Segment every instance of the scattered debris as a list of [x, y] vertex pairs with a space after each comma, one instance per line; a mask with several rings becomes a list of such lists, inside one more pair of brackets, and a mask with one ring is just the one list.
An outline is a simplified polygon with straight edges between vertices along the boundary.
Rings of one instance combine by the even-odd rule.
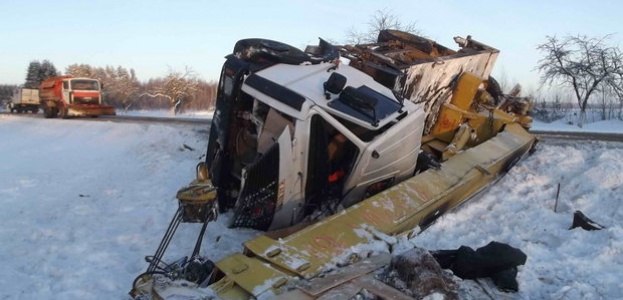
[[381, 253], [378, 255], [366, 258], [345, 267], [334, 270], [312, 279], [297, 281], [293, 289], [289, 289], [289, 291], [278, 296], [277, 299], [359, 299], [363, 300], [380, 298], [385, 299], [408, 300], [413, 299], [408, 296], [404, 295], [401, 291], [383, 281], [376, 278], [372, 273], [389, 264], [392, 256], [388, 253]]
[[579, 210], [574, 212], [573, 222], [569, 230], [579, 227], [583, 229], [588, 231], [599, 230], [604, 229], [605, 227], [595, 222], [586, 216], [580, 211]]
[[555, 201], [554, 210], [555, 214], [557, 212], [558, 200], [559, 200], [560, 188], [561, 186], [559, 182], [557, 185], [557, 189]]
[[390, 266], [381, 274], [379, 279], [408, 295], [417, 299], [422, 299], [430, 295], [442, 295], [441, 299], [458, 299], [458, 284], [454, 280], [452, 275], [448, 272], [444, 271], [432, 255], [427, 250], [416, 247], [392, 258]]
[[181, 144], [183, 145], [179, 147], [179, 151], [183, 151], [187, 150], [194, 151], [195, 149], [185, 144]]
[[492, 241], [487, 245], [476, 250], [466, 246], [462, 246], [456, 250], [444, 250], [434, 251], [431, 255], [435, 258], [442, 268], [449, 269], [457, 276], [463, 279], [473, 279], [490, 277], [498, 288], [504, 291], [510, 292], [514, 292], [518, 291], [518, 283], [516, 282], [517, 266], [525, 264], [527, 257], [525, 253], [518, 249], [502, 243]]

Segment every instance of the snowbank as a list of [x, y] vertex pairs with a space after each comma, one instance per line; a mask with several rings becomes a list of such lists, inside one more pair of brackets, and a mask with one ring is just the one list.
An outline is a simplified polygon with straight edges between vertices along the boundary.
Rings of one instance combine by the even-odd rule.
[[[5, 271], [0, 274], [0, 299], [126, 299], [134, 277], [145, 270], [144, 256], [153, 254], [177, 206], [174, 196], [177, 190], [193, 179], [195, 166], [204, 156], [207, 140], [208, 129], [195, 126], [170, 126], [85, 121], [81, 120], [35, 119], [0, 115], [0, 200], [3, 207], [0, 211], [0, 260]], [[241, 242], [255, 235], [251, 230], [226, 231], [224, 216], [220, 223], [212, 224], [204, 241], [212, 245], [204, 249], [216, 257], [221, 257], [230, 252], [241, 250]], [[171, 260], [191, 253], [198, 230], [197, 225], [180, 226], [167, 257]], [[222, 235], [219, 244], [214, 246], [217, 233]], [[183, 143], [197, 150], [191, 151], [184, 148]]]
[[206, 118], [211, 119], [213, 115], [214, 111], [210, 110], [211, 111], [189, 111], [185, 112], [175, 115], [172, 114], [170, 110], [117, 110], [117, 115], [134, 116], [157, 117], [185, 118]]

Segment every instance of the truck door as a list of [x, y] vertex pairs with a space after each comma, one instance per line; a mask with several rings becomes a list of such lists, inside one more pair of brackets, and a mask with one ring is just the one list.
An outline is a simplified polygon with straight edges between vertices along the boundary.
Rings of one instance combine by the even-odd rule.
[[339, 205], [344, 193], [344, 189], [346, 181], [352, 174], [352, 170], [360, 152], [359, 148], [342, 132], [338, 130], [329, 122], [319, 115], [312, 115], [310, 122], [310, 127], [305, 192], [305, 213], [309, 214], [318, 209], [335, 209]]
[[300, 199], [300, 184], [297, 184], [301, 179], [295, 167], [293, 167], [293, 151], [290, 131], [289, 127], [285, 127], [282, 133], [279, 137], [277, 141], [280, 153], [278, 183], [274, 217], [269, 229], [273, 230], [293, 225], [298, 222], [304, 215], [300, 213], [302, 205], [302, 199]]
[[70, 89], [71, 91], [70, 82], [67, 80], [63, 80], [62, 85], [62, 98], [61, 100], [65, 102], [67, 104], [71, 104], [71, 94]]
[[258, 160], [243, 169], [242, 176], [241, 191], [235, 204], [231, 227], [247, 227], [260, 230], [277, 229], [292, 225], [299, 206], [291, 197], [293, 184], [296, 178], [291, 176], [292, 152], [292, 146], [289, 128], [285, 127], [278, 139]]

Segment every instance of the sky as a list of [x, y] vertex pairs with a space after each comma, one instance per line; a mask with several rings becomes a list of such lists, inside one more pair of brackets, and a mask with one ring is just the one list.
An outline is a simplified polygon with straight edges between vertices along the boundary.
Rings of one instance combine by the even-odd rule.
[[[174, 192], [194, 179], [195, 165], [203, 159], [207, 143], [205, 125], [138, 124], [20, 117], [16, 115], [0, 114], [0, 262], [0, 299], [127, 299], [134, 278], [148, 267], [143, 257], [154, 253], [177, 207]], [[415, 246], [430, 250], [455, 249], [462, 245], [476, 249], [492, 241], [506, 243], [524, 252], [528, 257], [526, 264], [518, 268], [519, 292], [503, 299], [621, 299], [623, 271], [623, 210], [621, 205], [623, 182], [623, 142], [559, 141], [545, 139], [540, 142], [534, 154], [522, 160], [502, 179], [480, 196], [442, 217], [428, 229], [410, 240], [401, 239], [391, 248], [395, 255]], [[242, 243], [262, 233], [251, 229], [227, 229], [232, 216], [231, 210], [208, 225], [201, 253], [215, 261], [242, 250]], [[191, 253], [201, 224], [181, 224], [164, 257], [167, 263]], [[607, 228], [599, 231], [568, 230], [575, 209]], [[623, 130], [623, 121], [590, 124], [595, 131]], [[388, 251], [388, 246], [378, 241], [369, 245], [355, 245], [348, 250], [359, 253], [373, 249]], [[553, 211], [557, 184], [561, 185], [557, 211]], [[42, 155], [40, 149], [45, 149], [55, 159]], [[488, 299], [483, 295], [464, 299]], [[565, 122], [561, 120], [555, 127], [560, 129]], [[578, 127], [566, 125], [572, 131]]]
[[613, 33], [608, 43], [615, 46], [623, 46], [623, 24], [620, 20], [623, 2], [612, 0], [599, 1], [598, 5], [585, 1], [484, 1], [428, 1], [402, 0], [368, 1], [345, 0], [335, 1], [319, 0], [308, 2], [286, 0], [270, 1], [195, 1], [133, 0], [115, 1], [92, 0], [88, 1], [0, 0], [0, 84], [23, 84], [30, 61], [49, 59], [62, 73], [68, 65], [78, 63], [101, 67], [109, 65], [135, 69], [139, 80], [146, 81], [150, 78], [165, 76], [169, 70], [183, 70], [189, 66], [204, 80], [217, 80], [225, 56], [230, 53], [236, 41], [245, 38], [257, 37], [277, 40], [301, 48], [318, 42], [318, 37], [338, 42], [344, 42], [349, 29], [363, 30], [369, 27], [368, 22], [377, 10], [385, 10], [396, 16], [404, 24], [413, 23], [426, 36], [456, 50], [452, 37], [470, 35], [477, 40], [501, 50], [493, 75], [508, 80], [509, 84], [520, 83], [527, 90], [534, 90], [539, 87], [539, 75], [534, 69], [541, 55], [536, 49], [537, 45], [544, 42], [547, 35], [561, 36], [582, 34], [598, 37]]

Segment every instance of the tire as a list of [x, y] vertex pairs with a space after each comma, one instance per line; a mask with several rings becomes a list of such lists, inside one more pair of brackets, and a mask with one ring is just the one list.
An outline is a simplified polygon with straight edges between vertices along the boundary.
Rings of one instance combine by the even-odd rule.
[[234, 53], [241, 56], [244, 60], [252, 62], [270, 61], [276, 63], [284, 63], [299, 64], [310, 59], [304, 52], [299, 49], [281, 42], [265, 39], [253, 38], [251, 39], [244, 39], [237, 42], [234, 47]]
[[304, 63], [318, 64], [319, 63], [333, 60], [339, 58], [339, 52], [329, 43], [321, 39], [319, 46], [322, 51], [318, 57], [313, 57], [308, 53], [297, 48], [284, 43], [272, 40], [255, 38], [239, 40], [235, 45], [233, 53], [240, 56], [245, 61], [261, 63], [267, 61], [274, 63], [278, 63], [298, 65]]
[[54, 107], [45, 107], [44, 110], [44, 117], [47, 118], [54, 118], [57, 116], [58, 112], [58, 110]]
[[69, 117], [68, 114], [68, 109], [66, 108], [60, 108], [58, 113], [60, 118], [65, 119], [67, 119]]
[[494, 98], [494, 103], [497, 107], [500, 103], [503, 98], [503, 92], [499, 84], [495, 78], [491, 76], [489, 76], [488, 83], [486, 91]]
[[44, 118], [52, 118], [53, 116], [50, 108], [46, 107], [43, 110]]

